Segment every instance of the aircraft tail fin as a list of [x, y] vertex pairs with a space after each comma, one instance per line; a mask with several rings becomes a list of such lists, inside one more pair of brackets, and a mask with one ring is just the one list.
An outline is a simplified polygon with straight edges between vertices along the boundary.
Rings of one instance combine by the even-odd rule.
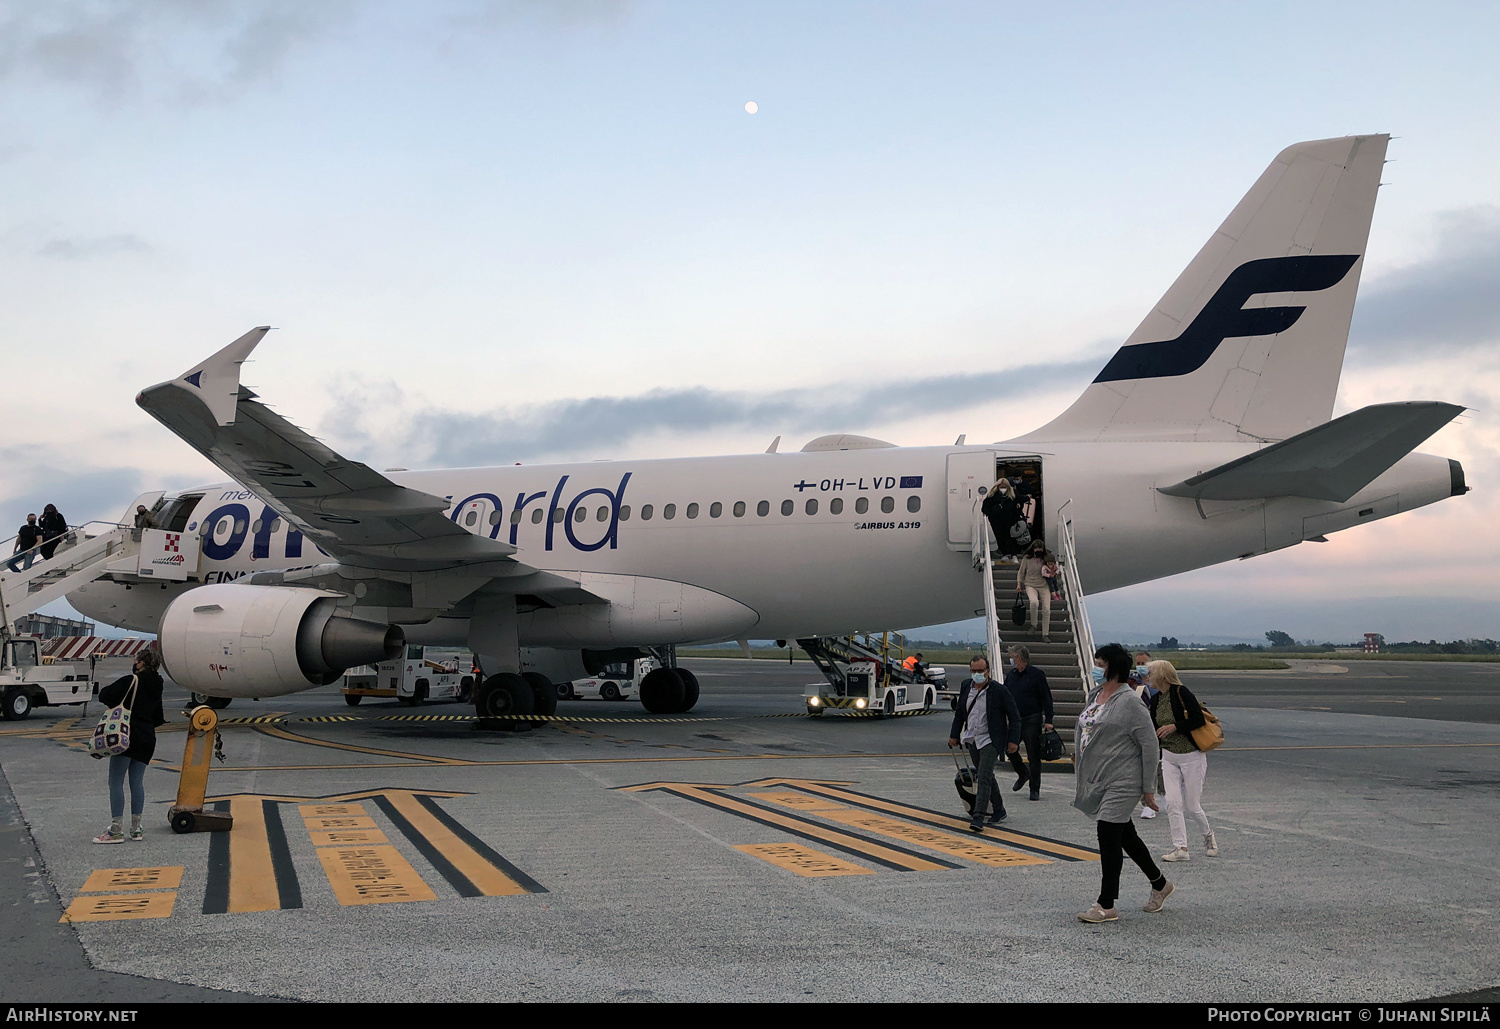
[[1370, 135], [1298, 143], [1280, 153], [1090, 386], [1067, 411], [1023, 440], [1172, 440], [1265, 441], [1287, 439], [1331, 418], [1388, 136]]

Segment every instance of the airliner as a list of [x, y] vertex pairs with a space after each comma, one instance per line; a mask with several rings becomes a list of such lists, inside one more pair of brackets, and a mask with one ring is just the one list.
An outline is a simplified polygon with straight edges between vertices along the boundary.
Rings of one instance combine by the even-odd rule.
[[[181, 583], [101, 579], [68, 594], [73, 607], [100, 622], [159, 634], [165, 667], [184, 688], [215, 697], [270, 697], [330, 683], [349, 666], [378, 660], [406, 642], [470, 647], [488, 673], [474, 699], [481, 715], [529, 715], [556, 706], [550, 682], [579, 678], [603, 661], [671, 645], [842, 634], [873, 627], [933, 624], [974, 616], [979, 588], [972, 562], [974, 504], [1001, 474], [1026, 477], [1040, 505], [1036, 529], [1051, 541], [1066, 518], [1076, 541], [1076, 573], [1085, 591], [1098, 592], [1285, 548], [1467, 492], [1459, 462], [1413, 450], [1464, 410], [1438, 400], [1380, 404], [1331, 417], [1388, 138], [1385, 134], [1302, 142], [1281, 152], [1077, 400], [1048, 424], [1000, 444], [903, 447], [849, 433], [821, 436], [794, 453], [382, 473], [340, 455], [265, 406], [240, 381], [240, 367], [269, 330], [257, 327], [178, 377], [143, 390], [136, 403], [233, 480], [168, 498], [158, 492], [133, 501], [155, 507], [160, 526], [198, 544], [196, 577]], [[664, 666], [642, 683], [642, 700], [651, 711], [686, 711], [698, 698], [692, 675]]]

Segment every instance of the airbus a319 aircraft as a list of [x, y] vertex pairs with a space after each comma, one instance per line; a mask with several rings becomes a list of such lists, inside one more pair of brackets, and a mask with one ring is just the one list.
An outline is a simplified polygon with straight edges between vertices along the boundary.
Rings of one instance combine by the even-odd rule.
[[[1053, 540], [1061, 508], [1072, 523], [1080, 582], [1092, 593], [1286, 547], [1462, 494], [1467, 488], [1458, 462], [1411, 452], [1463, 408], [1433, 401], [1373, 405], [1330, 421], [1388, 137], [1372, 135], [1299, 143], [1280, 153], [1083, 394], [1055, 420], [1024, 436], [987, 446], [900, 447], [856, 435], [821, 436], [796, 453], [381, 473], [339, 455], [263, 405], [240, 381], [240, 366], [269, 330], [258, 327], [175, 379], [143, 390], [136, 402], [234, 480], [164, 500], [159, 524], [200, 540], [199, 582], [164, 585], [97, 581], [68, 595], [74, 607], [100, 622], [159, 633], [166, 668], [184, 688], [219, 697], [269, 697], [329, 683], [348, 667], [377, 660], [406, 641], [470, 647], [489, 672], [475, 699], [481, 715], [528, 714], [549, 708], [545, 676], [562, 682], [641, 648], [759, 638], [789, 639], [958, 620], [975, 614], [977, 582], [971, 563], [973, 504], [1001, 469], [1028, 467], [1040, 481], [1043, 536]], [[693, 680], [663, 667], [642, 682], [642, 701], [654, 711], [688, 710], [698, 696]]]

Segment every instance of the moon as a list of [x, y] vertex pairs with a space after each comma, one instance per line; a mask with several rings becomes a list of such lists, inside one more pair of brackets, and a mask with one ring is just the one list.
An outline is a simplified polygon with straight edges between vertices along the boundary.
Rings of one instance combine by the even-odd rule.
[[754, 114], [758, 112], [758, 107], [757, 103], [753, 101], [749, 101], [744, 106], [745, 111], [750, 114]]

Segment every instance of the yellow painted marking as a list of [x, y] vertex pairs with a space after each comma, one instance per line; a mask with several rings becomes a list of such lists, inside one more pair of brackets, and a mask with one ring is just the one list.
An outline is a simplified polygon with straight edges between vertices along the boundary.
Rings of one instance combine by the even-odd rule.
[[181, 883], [184, 866], [159, 866], [157, 867], [117, 869], [103, 869], [94, 871], [83, 886], [80, 892], [99, 892], [124, 889], [177, 889]]
[[506, 875], [477, 852], [438, 819], [408, 791], [388, 790], [386, 796], [393, 807], [410, 822], [412, 826], [485, 896], [506, 896], [527, 894], [527, 890]]
[[346, 906], [385, 903], [437, 900], [436, 895], [419, 876], [415, 870], [392, 845], [364, 847], [331, 847], [318, 849], [317, 854], [339, 903]]
[[[765, 781], [755, 784], [763, 786], [788, 784], [821, 796], [844, 801], [852, 805], [873, 809], [932, 823], [967, 833], [968, 819], [937, 814], [879, 798], [856, 795], [839, 789], [839, 784], [825, 783], [812, 780], [794, 780], [782, 779]], [[1001, 840], [1065, 857], [1081, 860], [1098, 860], [1098, 854], [1082, 848], [986, 826], [984, 838]]]
[[874, 871], [795, 843], [736, 845], [734, 848], [804, 877], [825, 877], [874, 874]]
[[785, 806], [794, 810], [813, 811], [820, 811], [842, 809], [844, 805], [836, 803], [828, 799], [795, 792], [761, 792], [749, 794], [753, 798]]
[[372, 829], [377, 827], [373, 819], [367, 816], [353, 816], [351, 817], [335, 817], [305, 818], [305, 822], [309, 831], [318, 830]]
[[847, 810], [819, 812], [820, 816], [844, 824], [932, 849], [947, 854], [994, 867], [1051, 864], [1050, 859], [1006, 849], [980, 839], [955, 837], [947, 832], [896, 820], [879, 814]]
[[304, 818], [340, 816], [363, 816], [368, 814], [363, 805], [356, 803], [313, 803], [299, 806], [299, 811]]
[[382, 844], [390, 842], [380, 829], [354, 829], [322, 832], [318, 831], [309, 831], [314, 847]]
[[748, 804], [717, 792], [706, 784], [676, 784], [663, 783], [640, 787], [626, 788], [633, 791], [644, 789], [663, 789], [712, 805], [728, 812], [751, 818], [804, 835], [809, 835], [848, 848], [908, 870], [943, 870], [946, 866], [860, 839], [813, 822], [783, 816], [774, 811]]
[[59, 922], [74, 922], [126, 920], [169, 917], [172, 913], [177, 893], [173, 891], [149, 894], [80, 896], [73, 901]]
[[240, 797], [231, 800], [232, 829], [229, 834], [229, 881], [228, 912], [242, 912], [281, 910], [281, 902], [273, 865], [262, 800], [252, 797]]

